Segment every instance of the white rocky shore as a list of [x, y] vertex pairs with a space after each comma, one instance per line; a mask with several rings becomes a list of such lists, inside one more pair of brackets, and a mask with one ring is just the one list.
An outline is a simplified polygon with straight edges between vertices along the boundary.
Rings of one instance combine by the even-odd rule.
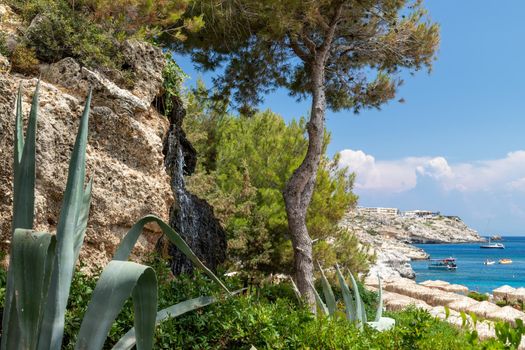
[[371, 213], [360, 210], [350, 211], [340, 224], [353, 232], [363, 244], [370, 246], [370, 250], [376, 257], [376, 262], [370, 270], [369, 275], [375, 277], [378, 273], [383, 280], [390, 281], [401, 277], [415, 279], [415, 274], [409, 262], [413, 260], [429, 259], [429, 255], [421, 249], [411, 245], [413, 243], [447, 243], [478, 242], [485, 241], [476, 231], [468, 227], [460, 218], [452, 216], [445, 216], [437, 214], [421, 216], [395, 215], [382, 213]]

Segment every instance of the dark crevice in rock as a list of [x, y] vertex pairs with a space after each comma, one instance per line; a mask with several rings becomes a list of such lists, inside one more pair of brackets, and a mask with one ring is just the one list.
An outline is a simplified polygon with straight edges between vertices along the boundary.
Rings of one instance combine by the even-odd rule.
[[[175, 97], [173, 101], [173, 109], [169, 117], [170, 121], [170, 127], [164, 141], [163, 153], [165, 157], [165, 166], [171, 178], [171, 187], [175, 197], [175, 201], [170, 210], [170, 224], [185, 240], [198, 257], [203, 261], [208, 268], [215, 270], [217, 266], [225, 260], [226, 250], [226, 235], [218, 220], [214, 216], [213, 209], [206, 201], [187, 191], [185, 187], [184, 176], [191, 175], [195, 169], [197, 158], [196, 151], [188, 140], [182, 128], [182, 123], [186, 113], [179, 98]], [[176, 247], [170, 244], [167, 250], [171, 260], [171, 268], [174, 274], [189, 273], [193, 272], [193, 265]]]

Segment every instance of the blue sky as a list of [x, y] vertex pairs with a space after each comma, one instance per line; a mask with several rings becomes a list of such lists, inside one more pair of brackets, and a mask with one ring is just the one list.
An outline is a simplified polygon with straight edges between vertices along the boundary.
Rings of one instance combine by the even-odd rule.
[[[330, 155], [341, 151], [343, 162], [357, 173], [355, 191], [360, 197], [360, 206], [391, 206], [403, 209], [429, 209], [460, 216], [471, 226], [484, 234], [525, 235], [525, 63], [525, 28], [522, 19], [525, 8], [525, 1], [426, 0], [425, 5], [432, 19], [441, 25], [441, 42], [437, 60], [430, 75], [422, 71], [413, 76], [403, 75], [405, 81], [395, 100], [383, 106], [380, 111], [368, 110], [356, 115], [351, 112], [327, 113], [327, 128], [332, 132], [332, 142], [329, 148]], [[310, 101], [298, 103], [287, 95], [286, 90], [279, 90], [266, 97], [261, 109], [269, 108], [280, 114], [287, 120], [307, 115]], [[211, 75], [197, 72], [187, 57], [177, 57], [178, 64], [192, 77], [187, 83], [191, 86], [200, 75], [208, 82]], [[397, 103], [398, 98], [403, 98], [406, 103]]]

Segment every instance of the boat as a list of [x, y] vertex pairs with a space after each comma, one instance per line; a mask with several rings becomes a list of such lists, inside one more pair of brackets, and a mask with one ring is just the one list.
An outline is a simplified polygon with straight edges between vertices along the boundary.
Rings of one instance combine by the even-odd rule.
[[443, 259], [431, 259], [429, 260], [428, 269], [433, 270], [437, 270], [454, 271], [457, 269], [456, 260], [455, 258], [447, 258]]
[[495, 264], [495, 261], [493, 260], [487, 259], [482, 263], [485, 265], [491, 265]]
[[500, 264], [512, 264], [512, 260], [511, 259], [503, 258], [505, 259], [501, 259], [497, 262]]
[[489, 242], [486, 244], [480, 246], [480, 248], [487, 249], [505, 249], [505, 246], [501, 243], [493, 243], [491, 242], [491, 238], [489, 238]]

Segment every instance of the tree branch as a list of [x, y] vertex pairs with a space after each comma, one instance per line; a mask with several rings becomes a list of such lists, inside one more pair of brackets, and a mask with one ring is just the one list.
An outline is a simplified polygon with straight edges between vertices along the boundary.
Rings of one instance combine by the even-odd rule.
[[290, 35], [288, 35], [290, 46], [290, 47], [297, 56], [304, 62], [308, 62], [312, 59], [311, 58], [299, 44], [297, 40], [295, 39]]
[[343, 7], [343, 2], [340, 2], [337, 8], [331, 21], [330, 22], [328, 31], [327, 31], [325, 39], [319, 49], [320, 55], [324, 65], [328, 56], [328, 53], [333, 41], [338, 23], [340, 20]]

